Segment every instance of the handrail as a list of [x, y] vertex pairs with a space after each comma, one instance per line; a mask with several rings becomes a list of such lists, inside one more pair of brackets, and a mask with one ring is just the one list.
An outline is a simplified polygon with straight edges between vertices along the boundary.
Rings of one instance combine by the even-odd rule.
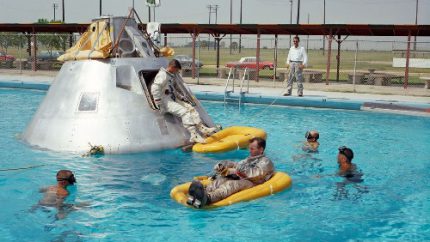
[[[249, 68], [245, 67], [243, 75], [241, 79], [240, 86], [240, 94], [244, 93], [243, 92], [242, 90], [243, 88], [243, 84], [248, 71], [248, 69]], [[249, 83], [249, 80], [248, 81]]]

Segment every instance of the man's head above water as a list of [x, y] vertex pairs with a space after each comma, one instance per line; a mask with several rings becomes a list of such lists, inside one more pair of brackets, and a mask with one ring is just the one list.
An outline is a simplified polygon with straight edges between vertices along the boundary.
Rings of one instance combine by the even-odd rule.
[[249, 147], [250, 155], [250, 156], [254, 157], [255, 156], [262, 155], [264, 152], [266, 146], [266, 142], [263, 138], [257, 137], [250, 139], [248, 149]]
[[312, 131], [307, 131], [305, 135], [305, 139], [306, 138], [308, 142], [316, 142], [319, 138], [319, 132], [315, 130], [310, 130]]
[[68, 170], [61, 170], [59, 171], [58, 171], [56, 176], [57, 182], [60, 185], [64, 187], [68, 186], [69, 185], [73, 185], [76, 181], [76, 180], [72, 171]]

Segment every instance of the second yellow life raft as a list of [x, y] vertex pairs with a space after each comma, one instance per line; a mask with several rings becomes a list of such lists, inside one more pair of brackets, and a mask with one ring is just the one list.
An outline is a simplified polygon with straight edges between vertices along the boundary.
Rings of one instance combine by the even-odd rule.
[[204, 153], [209, 153], [224, 152], [233, 150], [237, 149], [246, 148], [251, 138], [258, 137], [266, 139], [266, 132], [262, 129], [252, 127], [240, 126], [233, 126], [224, 129], [216, 133], [205, 139], [205, 144], [200, 143], [193, 145], [193, 152]]
[[[238, 202], [254, 200], [255, 199], [273, 194], [281, 191], [291, 186], [292, 182], [291, 178], [286, 173], [280, 172], [276, 172], [273, 177], [264, 183], [242, 191], [236, 193], [222, 200], [215, 203], [209, 205], [207, 208], [211, 208], [223, 206], [227, 206]], [[183, 205], [188, 206], [186, 203], [188, 195], [188, 191], [191, 184], [191, 182], [188, 182], [177, 186], [172, 189], [170, 193], [171, 198]], [[202, 176], [194, 178], [200, 180], [205, 186], [213, 182], [206, 176]]]

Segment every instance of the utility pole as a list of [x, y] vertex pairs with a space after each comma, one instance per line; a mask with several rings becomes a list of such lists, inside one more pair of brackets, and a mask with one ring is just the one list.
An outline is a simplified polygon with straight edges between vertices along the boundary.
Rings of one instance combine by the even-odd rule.
[[[242, 4], [242, 0], [240, 0], [240, 25], [242, 25], [242, 9], [243, 5]], [[239, 53], [241, 53], [241, 33], [239, 36]]]
[[[219, 5], [212, 5], [214, 6], [215, 16], [215, 24], [217, 24], [217, 11], [219, 7]], [[215, 41], [214, 43], [214, 49], [215, 51], [217, 47], [216, 46]]]
[[64, 0], [62, 0], [62, 22], [65, 23], [65, 7]]
[[215, 15], [215, 24], [217, 24], [217, 12], [219, 5], [214, 5]]
[[[215, 15], [215, 24], [217, 24], [217, 11], [219, 7], [219, 5], [207, 5], [207, 7], [209, 10], [209, 19], [208, 23], [211, 24], [211, 16], [213, 12]], [[209, 33], [208, 40], [208, 51], [210, 47], [210, 35]], [[214, 49], [216, 49], [215, 43], [214, 45]]]
[[298, 0], [297, 13], [297, 24], [299, 24], [300, 18], [300, 0]]
[[[211, 22], [212, 5], [207, 5], [207, 7], [209, 10], [209, 19], [208, 24], [212, 23]], [[210, 34], [208, 34], [208, 51], [210, 48]]]
[[[290, 0], [290, 26], [292, 23], [292, 16], [293, 4], [293, 0]], [[289, 38], [289, 44], [291, 47], [291, 39], [292, 37], [290, 33]]]
[[[232, 0], [230, 0], [230, 24], [232, 24], [232, 13], [233, 7]], [[229, 50], [231, 56], [232, 53], [232, 34], [230, 34], [230, 43]]]
[[52, 7], [53, 5], [53, 14], [54, 12], [53, 18], [54, 23], [56, 20], [56, 9], [58, 9], [58, 4], [57, 3], [53, 3]]
[[[416, 0], [416, 12], [415, 21], [415, 25], [417, 25], [418, 15], [418, 0]], [[414, 51], [416, 51], [416, 47], [417, 47], [416, 45], [417, 37], [415, 34], [414, 39]], [[416, 54], [415, 52], [414, 54]]]
[[151, 22], [151, 10], [149, 5], [148, 8], [148, 22]]
[[99, 0], [99, 16], [102, 16], [102, 0]]
[[[307, 35], [306, 46], [306, 52], [308, 53], [309, 38], [309, 35]], [[307, 24], [309, 24], [310, 16], [309, 12], [307, 15]]]
[[[325, 26], [326, 20], [326, 0], [322, 1], [324, 2], [323, 13], [323, 23]], [[325, 35], [323, 35], [323, 57], [325, 54], [325, 39], [326, 39]]]

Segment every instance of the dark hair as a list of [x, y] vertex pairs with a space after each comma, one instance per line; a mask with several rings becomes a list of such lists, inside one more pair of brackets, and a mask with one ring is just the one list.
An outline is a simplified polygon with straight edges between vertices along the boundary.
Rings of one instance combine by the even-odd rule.
[[68, 170], [60, 170], [59, 172], [58, 170], [56, 177], [57, 177], [57, 181], [68, 181], [72, 186], [76, 181], [76, 180], [72, 171]]
[[342, 146], [338, 148], [340, 154], [343, 154], [347, 159], [350, 164], [353, 158], [354, 158], [354, 154], [352, 150], [349, 148], [345, 146]]
[[315, 134], [313, 137], [312, 133], [311, 135], [312, 131], [307, 131], [305, 135], [305, 138], [308, 139], [315, 138], [315, 140], [318, 140], [319, 138], [319, 133], [315, 131], [314, 134]]
[[175, 59], [172, 59], [169, 63], [168, 65], [172, 67], [174, 67], [180, 69], [181, 69], [181, 65], [179, 61]]
[[256, 141], [258, 145], [258, 147], [262, 147], [264, 150], [266, 146], [266, 142], [263, 138], [257, 137], [255, 137], [251, 139], [250, 138], [249, 143], [254, 143], [252, 142]]
[[299, 40], [297, 41], [300, 42], [300, 38], [297, 36], [296, 35], [293, 39], [293, 40], [295, 39]]
[[319, 133], [316, 133], [314, 137], [317, 141], [319, 138]]

